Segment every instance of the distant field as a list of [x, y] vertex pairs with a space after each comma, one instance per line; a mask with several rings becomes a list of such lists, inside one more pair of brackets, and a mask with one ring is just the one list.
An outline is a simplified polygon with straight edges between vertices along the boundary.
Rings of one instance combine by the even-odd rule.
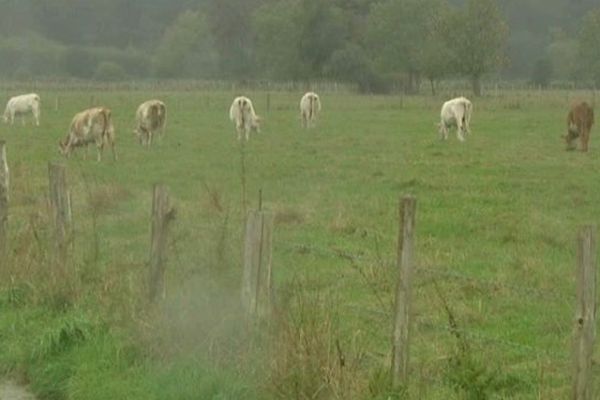
[[[417, 262], [410, 398], [435, 399], [491, 398], [530, 399], [566, 398], [570, 392], [570, 345], [575, 298], [575, 237], [580, 225], [600, 220], [600, 134], [597, 127], [592, 131], [589, 154], [565, 151], [562, 138], [568, 106], [574, 98], [591, 99], [590, 93], [558, 92], [502, 93], [474, 100], [473, 133], [461, 144], [452, 131], [448, 142], [440, 142], [436, 131], [442, 97], [361, 96], [341, 93], [320, 93], [324, 111], [315, 130], [301, 130], [297, 103], [302, 93], [271, 92], [267, 111], [267, 92], [248, 92], [264, 122], [261, 134], [252, 137], [246, 149], [248, 207], [256, 207], [261, 188], [264, 207], [276, 212], [274, 259], [276, 298], [283, 304], [294, 304], [293, 295], [309, 297], [307, 315], [326, 318], [328, 329], [320, 339], [338, 341], [349, 365], [328, 379], [321, 398], [388, 398], [379, 390], [378, 371], [388, 369], [395, 274], [394, 267], [400, 195], [411, 194], [417, 196]], [[0, 302], [0, 333], [0, 345], [11, 349], [0, 356], [0, 371], [28, 376], [36, 390], [49, 398], [153, 398], [196, 398], [200, 378], [190, 375], [198, 362], [218, 377], [210, 381], [216, 391], [204, 398], [306, 398], [274, 386], [292, 387], [290, 375], [267, 379], [264, 372], [273, 370], [276, 356], [256, 357], [266, 345], [258, 338], [239, 335], [236, 312], [240, 271], [241, 226], [240, 147], [227, 113], [234, 92], [91, 92], [39, 90], [43, 102], [40, 128], [0, 125], [0, 139], [6, 140], [11, 173], [10, 227], [15, 262], [0, 274], [4, 294], [22, 286], [33, 296], [52, 279], [39, 279], [42, 262], [33, 237], [49, 238], [45, 205], [48, 161], [62, 160], [67, 166], [73, 199], [76, 282], [70, 287], [66, 310], [59, 311], [37, 297], [15, 306], [5, 294]], [[166, 183], [178, 213], [170, 233], [167, 297], [161, 310], [147, 313], [138, 299], [148, 257], [152, 184]], [[69, 161], [59, 158], [57, 144], [65, 135], [72, 115], [93, 102], [113, 109], [119, 160], [114, 162], [108, 150], [99, 164], [92, 148], [86, 161], [79, 150]], [[133, 115], [138, 104], [149, 98], [161, 98], [169, 107], [166, 137], [147, 150], [133, 140]], [[31, 353], [46, 345], [42, 331], [80, 314], [94, 327], [93, 345], [77, 342], [66, 355], [52, 350], [39, 359]], [[447, 302], [468, 349], [459, 353], [457, 340], [448, 330]], [[60, 374], [67, 386], [54, 388], [51, 364], [72, 366]], [[83, 365], [105, 359], [109, 360], [98, 377]], [[216, 344], [230, 336], [241, 353]], [[132, 353], [113, 361], [122, 345]], [[600, 352], [596, 349], [596, 376], [600, 376]], [[243, 389], [222, 389], [234, 380]], [[323, 348], [335, 355], [335, 345], [328, 342]], [[219, 377], [221, 366], [233, 376]], [[355, 384], [342, 383], [345, 373]]]

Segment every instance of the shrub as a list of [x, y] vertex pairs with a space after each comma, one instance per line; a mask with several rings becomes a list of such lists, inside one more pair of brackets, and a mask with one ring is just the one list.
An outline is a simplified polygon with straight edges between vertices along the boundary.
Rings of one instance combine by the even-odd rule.
[[127, 78], [127, 74], [123, 67], [113, 62], [108, 61], [104, 61], [99, 63], [94, 73], [93, 78], [100, 81], [116, 81], [123, 80]]

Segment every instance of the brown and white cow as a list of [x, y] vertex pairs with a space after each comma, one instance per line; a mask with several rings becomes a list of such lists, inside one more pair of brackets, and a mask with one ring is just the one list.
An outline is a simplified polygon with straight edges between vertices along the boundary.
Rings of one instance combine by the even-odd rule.
[[589, 138], [591, 129], [594, 123], [594, 112], [592, 107], [586, 102], [584, 101], [573, 104], [568, 114], [567, 121], [567, 135], [562, 137], [566, 140], [567, 150], [573, 150], [577, 148], [576, 140], [580, 137], [581, 145], [581, 149], [584, 153], [588, 151]]
[[238, 136], [238, 140], [241, 140], [243, 132], [246, 141], [249, 140], [249, 135], [252, 130], [260, 134], [260, 126], [261, 118], [256, 114], [250, 99], [244, 96], [240, 96], [235, 98], [231, 105], [229, 113], [230, 119], [235, 125]]
[[148, 100], [139, 106], [136, 112], [136, 126], [134, 131], [140, 143], [145, 146], [150, 146], [154, 135], [158, 133], [162, 139], [166, 125], [167, 112], [165, 104], [159, 100]]
[[115, 134], [111, 116], [111, 110], [104, 107], [94, 107], [75, 114], [70, 126], [69, 131], [65, 139], [59, 142], [59, 149], [60, 153], [68, 157], [76, 147], [86, 147], [86, 156], [87, 154], [87, 146], [92, 143], [95, 143], [97, 150], [97, 160], [101, 162], [103, 149], [106, 144], [110, 144], [114, 160], [117, 160], [115, 149]]
[[308, 92], [301, 98], [300, 105], [300, 109], [302, 124], [302, 128], [309, 128], [313, 127], [318, 115], [321, 110], [321, 104], [319, 96], [313, 92]]

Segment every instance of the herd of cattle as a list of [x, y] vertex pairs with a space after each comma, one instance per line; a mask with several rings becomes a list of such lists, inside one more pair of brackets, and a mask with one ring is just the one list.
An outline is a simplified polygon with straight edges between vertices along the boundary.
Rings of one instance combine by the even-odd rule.
[[[111, 110], [105, 107], [94, 107], [77, 113], [72, 119], [67, 136], [59, 142], [60, 153], [68, 157], [75, 147], [86, 147], [93, 142], [98, 149], [97, 159], [101, 161], [104, 145], [110, 145], [114, 159], [118, 159], [115, 152], [115, 132], [111, 115]], [[141, 145], [150, 146], [155, 135], [163, 136], [166, 125], [167, 113], [166, 105], [161, 100], [150, 100], [141, 104], [136, 111], [134, 132]], [[440, 115], [439, 132], [441, 140], [447, 140], [449, 129], [455, 127], [458, 139], [463, 142], [470, 131], [470, 124], [473, 108], [471, 101], [464, 97], [458, 97], [445, 102], [442, 106]], [[567, 134], [563, 136], [567, 145], [567, 151], [577, 148], [577, 139], [581, 139], [581, 151], [588, 152], [589, 136], [594, 120], [593, 108], [586, 102], [574, 103], [569, 111], [567, 119]], [[249, 140], [250, 132], [260, 132], [261, 118], [256, 114], [251, 100], [243, 95], [234, 99], [229, 112], [230, 120], [234, 123], [239, 140]], [[37, 126], [39, 126], [40, 108], [40, 96], [34, 93], [12, 97], [7, 103], [3, 117], [4, 121], [13, 124], [16, 116], [20, 116], [24, 124], [24, 115], [31, 113]], [[319, 96], [313, 92], [308, 92], [300, 99], [300, 115], [303, 129], [313, 127], [322, 107]]]

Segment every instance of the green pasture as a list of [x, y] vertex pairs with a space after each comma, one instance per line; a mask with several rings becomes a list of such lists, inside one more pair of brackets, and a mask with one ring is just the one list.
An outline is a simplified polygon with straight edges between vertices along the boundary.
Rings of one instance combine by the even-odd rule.
[[[575, 301], [575, 241], [579, 226], [600, 220], [600, 135], [592, 131], [589, 153], [567, 152], [560, 135], [564, 134], [567, 108], [575, 98], [592, 100], [589, 92], [504, 92], [473, 100], [472, 134], [461, 144], [452, 130], [448, 142], [439, 141], [436, 126], [443, 97], [360, 96], [346, 93], [320, 93], [324, 109], [315, 129], [301, 130], [298, 107], [301, 93], [246, 91], [264, 122], [262, 129], [242, 150], [227, 114], [231, 100], [240, 93], [187, 91], [39, 91], [42, 104], [41, 127], [0, 125], [0, 139], [6, 140], [11, 179], [9, 254], [0, 270], [0, 371], [29, 383], [42, 399], [389, 399], [544, 399], [569, 397], [571, 380], [571, 340]], [[241, 156], [246, 157], [247, 208], [255, 208], [262, 189], [263, 207], [276, 213], [273, 262], [278, 321], [250, 329], [241, 319], [238, 305], [241, 270]], [[388, 390], [388, 380], [399, 200], [406, 193], [417, 197], [416, 261], [410, 383], [405, 392]], [[153, 183], [166, 183], [177, 214], [170, 231], [167, 288], [160, 305], [151, 307], [144, 300], [150, 233], [151, 196]], [[72, 116], [92, 103], [112, 108], [117, 138], [118, 162], [107, 149], [100, 164], [92, 147], [86, 160], [81, 149], [66, 161], [58, 153], [58, 141], [65, 136]], [[72, 255], [67, 266], [52, 262], [51, 222], [47, 206], [47, 164], [53, 160], [66, 164], [73, 205], [74, 237]], [[149, 98], [161, 98], [168, 106], [167, 134], [147, 150], [139, 145], [132, 134], [136, 106]], [[600, 353], [596, 349], [595, 376], [599, 376]], [[449, 319], [455, 319], [459, 331], [449, 330]]]

